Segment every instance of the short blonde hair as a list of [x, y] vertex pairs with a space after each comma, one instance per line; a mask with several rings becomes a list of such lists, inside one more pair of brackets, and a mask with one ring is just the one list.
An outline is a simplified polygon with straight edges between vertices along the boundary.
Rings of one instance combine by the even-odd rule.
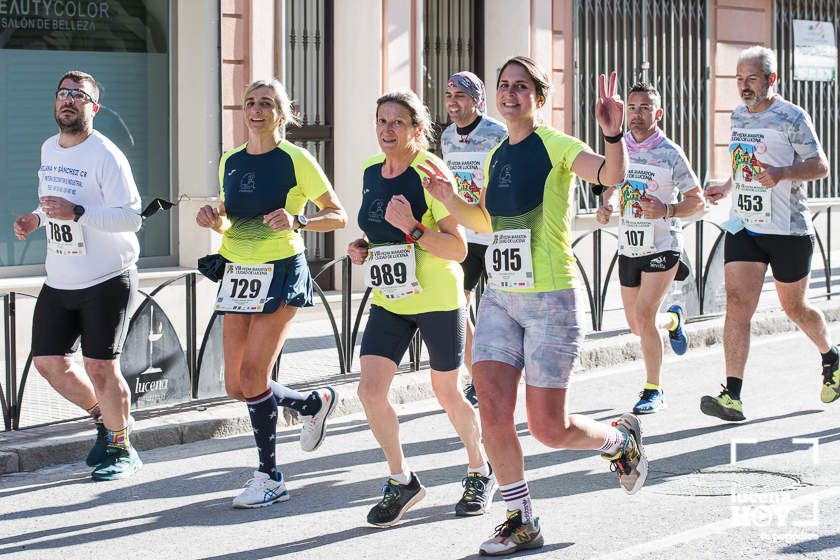
[[243, 95], [242, 102], [243, 106], [250, 93], [259, 88], [264, 87], [271, 89], [274, 94], [273, 98], [278, 109], [281, 115], [281, 121], [279, 126], [284, 129], [289, 125], [300, 125], [300, 119], [293, 111], [292, 106], [292, 102], [281, 82], [275, 78], [267, 80], [256, 80], [252, 82], [247, 86]]

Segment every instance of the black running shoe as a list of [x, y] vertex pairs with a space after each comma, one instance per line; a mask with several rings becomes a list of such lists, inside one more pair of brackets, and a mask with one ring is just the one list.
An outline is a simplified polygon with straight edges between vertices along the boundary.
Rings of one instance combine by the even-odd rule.
[[369, 524], [380, 527], [389, 527], [397, 524], [405, 513], [425, 496], [426, 490], [419, 480], [416, 474], [412, 473], [410, 482], [406, 485], [400, 484], [394, 479], [388, 478], [383, 487], [383, 499], [369, 511], [367, 518]]
[[474, 385], [470, 383], [464, 386], [463, 392], [466, 399], [471, 405], [475, 407], [478, 406], [478, 401]]
[[491, 472], [487, 478], [476, 472], [470, 472], [462, 479], [462, 485], [465, 489], [462, 497], [455, 507], [455, 512], [456, 516], [469, 516], [485, 514], [488, 511], [497, 487], [495, 475]]

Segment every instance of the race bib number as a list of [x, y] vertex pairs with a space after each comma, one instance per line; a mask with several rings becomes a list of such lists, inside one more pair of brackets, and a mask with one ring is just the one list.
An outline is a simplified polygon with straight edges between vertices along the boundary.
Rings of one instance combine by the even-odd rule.
[[269, 300], [268, 293], [273, 276], [274, 264], [243, 265], [232, 263], [227, 263], [215, 307], [216, 311], [230, 311], [252, 313], [257, 313], [263, 310], [265, 303]]
[[387, 300], [398, 300], [421, 292], [422, 288], [416, 277], [416, 259], [415, 246], [410, 244], [370, 247], [365, 265], [365, 286], [379, 290]]
[[58, 220], [48, 219], [46, 225], [47, 247], [49, 252], [57, 255], [70, 256], [81, 256], [86, 254], [86, 248], [84, 239], [83, 228], [79, 223], [72, 220]]
[[768, 224], [771, 222], [771, 204], [772, 198], [770, 189], [760, 185], [742, 183], [738, 182], [734, 182], [734, 198], [736, 212], [741, 219], [746, 224], [753, 224], [757, 225]]
[[639, 257], [655, 253], [656, 249], [654, 241], [654, 225], [651, 220], [643, 219], [634, 219], [621, 217], [619, 231], [619, 254], [630, 257]]
[[495, 288], [534, 288], [533, 265], [531, 250], [531, 229], [513, 229], [493, 233], [492, 240], [485, 254], [485, 266], [488, 276], [488, 286]]
[[774, 160], [773, 153], [780, 153], [785, 150], [779, 147], [778, 133], [761, 129], [749, 130], [733, 128], [729, 148], [732, 167], [732, 180], [734, 188], [733, 200], [735, 212], [745, 224], [761, 225], [771, 223], [771, 192], [754, 178], [763, 171], [762, 161], [773, 166]]

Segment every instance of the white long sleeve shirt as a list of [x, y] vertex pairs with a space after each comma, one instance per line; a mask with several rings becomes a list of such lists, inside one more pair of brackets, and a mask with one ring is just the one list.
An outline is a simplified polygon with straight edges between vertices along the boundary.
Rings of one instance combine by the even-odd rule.
[[[95, 130], [85, 141], [71, 148], [64, 148], [59, 145], [59, 135], [52, 136], [43, 143], [41, 151], [41, 165], [38, 172], [39, 184], [39, 196], [57, 196], [84, 207], [86, 212], [78, 221], [84, 240], [84, 254], [57, 254], [49, 249], [46, 257], [47, 285], [57, 289], [80, 289], [95, 285], [114, 277], [135, 266], [139, 255], [139, 245], [135, 232], [141, 228], [141, 199], [125, 155], [110, 140]], [[40, 208], [34, 212], [39, 216], [42, 225], [47, 225], [46, 216]]]

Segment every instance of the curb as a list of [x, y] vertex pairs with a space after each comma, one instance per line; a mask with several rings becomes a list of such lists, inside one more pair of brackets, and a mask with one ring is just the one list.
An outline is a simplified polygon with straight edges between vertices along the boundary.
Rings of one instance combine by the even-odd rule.
[[[631, 334], [603, 334], [599, 333], [585, 341], [578, 362], [578, 375], [584, 375], [587, 371], [599, 368], [609, 367], [643, 359], [641, 348], [637, 337]], [[723, 315], [689, 322], [685, 330], [689, 336], [689, 349], [701, 349], [723, 344]], [[751, 336], [763, 336], [790, 332], [798, 330], [796, 324], [787, 317], [782, 310], [773, 310], [759, 311], [753, 318], [751, 325]], [[840, 320], [840, 301], [823, 301], [813, 304], [824, 313], [826, 321], [829, 325]], [[665, 353], [673, 355], [668, 343], [665, 343]]]
[[[130, 438], [139, 451], [248, 433], [251, 429], [250, 420], [243, 405], [224, 398], [209, 402], [205, 401], [184, 404], [172, 409], [143, 410], [133, 413], [138, 423]], [[54, 465], [81, 461], [90, 448], [93, 434], [88, 419], [68, 423], [0, 434], [0, 475], [35, 470]], [[638, 338], [629, 333], [597, 333], [585, 340], [575, 375], [584, 375], [591, 370], [614, 366], [643, 359]], [[398, 404], [434, 398], [427, 369], [414, 372], [401, 371], [394, 379], [389, 395], [391, 402]], [[689, 323], [686, 329], [690, 339], [690, 349], [706, 348], [722, 344], [723, 334], [723, 316]], [[756, 336], [789, 332], [798, 329], [780, 310], [763, 311], [753, 319], [751, 333]], [[334, 384], [340, 398], [331, 418], [362, 412], [363, 407], [356, 393], [358, 381]], [[823, 311], [829, 323], [840, 321], [840, 303], [821, 302], [816, 306]], [[297, 414], [284, 408], [277, 427], [288, 427], [298, 423]], [[672, 352], [666, 343], [666, 352]]]
[[[219, 399], [211, 403], [190, 403], [184, 406], [187, 410], [167, 414], [166, 410], [143, 410], [132, 413], [136, 420], [135, 430], [131, 434], [132, 443], [139, 451], [243, 434], [251, 431], [250, 419], [243, 404], [225, 399]], [[0, 475], [35, 470], [60, 464], [81, 462], [87, 454], [95, 436], [88, 418], [67, 423], [13, 432], [14, 440], [7, 442], [0, 441]], [[389, 397], [393, 403], [398, 404], [435, 398], [426, 369], [415, 372], [402, 372], [394, 378]], [[333, 384], [339, 399], [331, 416], [332, 419], [363, 411], [361, 402], [356, 394], [357, 381]], [[278, 428], [285, 428], [300, 423], [297, 414], [283, 408], [278, 420]]]

